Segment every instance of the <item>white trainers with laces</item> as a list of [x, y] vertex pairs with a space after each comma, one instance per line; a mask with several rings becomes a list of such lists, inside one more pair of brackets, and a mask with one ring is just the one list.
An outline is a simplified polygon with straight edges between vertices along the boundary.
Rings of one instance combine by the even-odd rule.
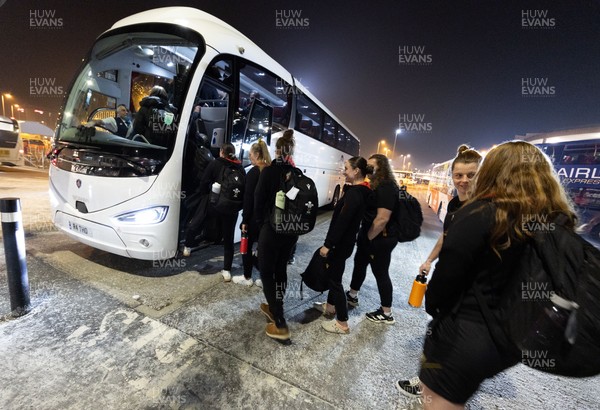
[[248, 279], [243, 276], [245, 275], [237, 275], [239, 276], [234, 276], [232, 279], [233, 283], [243, 285], [250, 287], [252, 286], [254, 282], [253, 281], [251, 278]]
[[230, 271], [226, 270], [223, 270], [220, 272], [225, 282], [230, 282], [231, 280], [231, 275]]

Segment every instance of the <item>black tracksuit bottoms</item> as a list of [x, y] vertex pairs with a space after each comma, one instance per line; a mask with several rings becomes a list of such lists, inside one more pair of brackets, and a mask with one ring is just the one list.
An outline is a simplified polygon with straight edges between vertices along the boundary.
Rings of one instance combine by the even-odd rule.
[[270, 225], [269, 223], [264, 223], [261, 228], [258, 243], [258, 254], [260, 275], [263, 283], [263, 291], [271, 312], [275, 319], [275, 323], [277, 327], [286, 327], [284, 316], [283, 302], [287, 286], [287, 265], [292, 247], [296, 244], [299, 236], [277, 234]]
[[357, 248], [354, 259], [354, 266], [350, 288], [359, 291], [364, 282], [366, 275], [368, 265], [370, 265], [376, 280], [381, 300], [381, 306], [388, 307], [392, 307], [392, 300], [393, 288], [389, 273], [389, 268], [391, 261], [391, 255], [398, 242], [397, 237], [378, 237], [371, 241], [364, 237], [359, 236], [357, 244]]

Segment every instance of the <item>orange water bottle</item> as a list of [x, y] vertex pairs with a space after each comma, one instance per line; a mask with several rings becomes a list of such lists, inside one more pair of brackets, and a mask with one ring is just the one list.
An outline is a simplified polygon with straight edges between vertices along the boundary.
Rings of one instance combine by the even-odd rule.
[[417, 308], [421, 306], [427, 287], [427, 279], [425, 275], [425, 270], [421, 274], [417, 275], [412, 287], [411, 292], [409, 296], [408, 303], [412, 306]]
[[240, 254], [247, 254], [248, 248], [248, 236], [247, 232], [242, 232], [241, 236], [240, 247]]

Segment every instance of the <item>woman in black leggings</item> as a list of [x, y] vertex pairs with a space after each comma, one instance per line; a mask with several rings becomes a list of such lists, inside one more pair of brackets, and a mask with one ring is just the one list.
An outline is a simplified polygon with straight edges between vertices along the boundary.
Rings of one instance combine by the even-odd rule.
[[267, 302], [260, 305], [261, 312], [268, 318], [269, 322], [266, 327], [266, 335], [274, 339], [285, 341], [290, 339], [290, 332], [284, 317], [283, 302], [287, 285], [287, 267], [292, 248], [298, 239], [298, 235], [288, 235], [276, 232], [270, 224], [270, 218], [283, 173], [291, 170], [294, 165], [292, 158], [295, 144], [292, 130], [286, 130], [276, 143], [276, 158], [269, 166], [264, 168], [260, 175], [254, 197], [254, 214], [260, 229], [258, 245], [259, 268], [263, 285], [263, 291]]
[[374, 191], [377, 210], [376, 216], [372, 222], [366, 219], [362, 223], [357, 242], [357, 248], [354, 260], [354, 267], [350, 289], [346, 294], [350, 306], [358, 306], [358, 293], [366, 277], [366, 268], [370, 265], [376, 280], [382, 305], [376, 310], [366, 314], [367, 319], [377, 323], [394, 324], [395, 320], [392, 315], [392, 298], [393, 288], [389, 274], [389, 269], [392, 252], [398, 242], [398, 229], [395, 215], [399, 192], [399, 188], [394, 177], [387, 156], [376, 154], [369, 157], [368, 164], [373, 167], [373, 175], [371, 179], [371, 186]]
[[244, 201], [242, 215], [241, 231], [248, 235], [247, 253], [242, 255], [243, 267], [244, 271], [243, 275], [232, 277], [233, 283], [249, 286], [255, 285], [262, 288], [262, 282], [260, 278], [254, 282], [252, 279], [252, 272], [254, 265], [254, 256], [252, 250], [254, 243], [258, 241], [259, 228], [254, 217], [254, 195], [261, 171], [271, 164], [271, 158], [266, 143], [260, 139], [258, 142], [253, 144], [249, 151], [249, 158], [253, 166], [246, 176], [246, 184], [244, 194]]
[[322, 312], [327, 316], [337, 313], [337, 318], [330, 321], [323, 322], [322, 326], [327, 332], [342, 334], [348, 334], [350, 330], [348, 324], [348, 309], [342, 281], [346, 261], [352, 254], [360, 224], [366, 211], [374, 215], [375, 209], [374, 197], [369, 182], [365, 181], [368, 165], [366, 160], [361, 157], [352, 157], [344, 163], [344, 173], [347, 183], [352, 184], [344, 186], [344, 194], [336, 205], [324, 244], [320, 249], [320, 255], [327, 258], [329, 265], [327, 272], [329, 279], [329, 291], [326, 303], [315, 303], [314, 307]]

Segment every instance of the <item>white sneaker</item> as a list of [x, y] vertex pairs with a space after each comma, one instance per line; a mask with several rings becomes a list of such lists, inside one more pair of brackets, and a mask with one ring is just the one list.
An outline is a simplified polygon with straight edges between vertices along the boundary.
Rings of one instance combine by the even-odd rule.
[[232, 279], [233, 283], [243, 285], [250, 287], [252, 286], [254, 282], [253, 281], [250, 277], [250, 279], [247, 279], [243, 276], [245, 275], [239, 275], [232, 277]]
[[263, 288], [263, 284], [261, 279], [258, 279], [254, 281], [254, 285], [262, 289]]
[[220, 272], [223, 277], [224, 281], [226, 282], [230, 282], [231, 280], [231, 275], [230, 271], [224, 270], [223, 270]]

